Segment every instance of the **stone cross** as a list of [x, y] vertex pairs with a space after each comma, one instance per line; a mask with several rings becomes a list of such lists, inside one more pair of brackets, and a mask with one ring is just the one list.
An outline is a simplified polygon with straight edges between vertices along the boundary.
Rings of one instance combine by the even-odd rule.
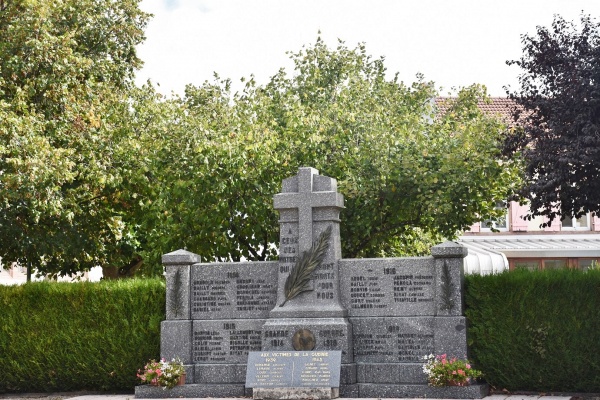
[[[316, 169], [308, 167], [300, 167], [297, 175], [283, 180], [282, 192], [274, 196], [274, 207], [280, 214], [280, 234], [278, 294], [278, 304], [286, 304], [286, 310], [274, 308], [273, 315], [282, 313], [297, 316], [294, 310], [312, 310], [312, 314], [304, 315], [334, 316], [343, 315], [339, 300], [339, 285], [337, 261], [341, 258], [340, 224], [339, 214], [343, 207], [343, 196], [337, 192], [337, 183], [335, 179], [320, 175]], [[309, 251], [316, 240], [328, 229], [331, 229], [326, 252], [321, 264], [314, 272], [307, 291], [298, 296], [290, 305], [284, 301], [286, 297], [283, 289], [287, 278], [303, 253]]]
[[[297, 214], [299, 242], [299, 252], [301, 253], [310, 249], [316, 237], [313, 230], [313, 209], [326, 208], [339, 212], [343, 207], [343, 196], [337, 192], [337, 183], [335, 179], [328, 177], [318, 175], [318, 170], [308, 167], [300, 167], [297, 175], [283, 181], [282, 193], [278, 194], [274, 196], [274, 208], [282, 214], [289, 210]], [[334, 218], [339, 224], [339, 216]]]

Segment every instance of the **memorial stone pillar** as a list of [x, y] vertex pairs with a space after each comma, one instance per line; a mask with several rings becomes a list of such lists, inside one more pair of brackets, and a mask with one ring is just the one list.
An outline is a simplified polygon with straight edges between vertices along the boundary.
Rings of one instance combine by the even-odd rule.
[[162, 261], [165, 267], [166, 275], [167, 294], [166, 303], [166, 320], [161, 322], [161, 358], [169, 360], [177, 357], [184, 363], [186, 370], [186, 383], [193, 383], [194, 371], [192, 356], [192, 322], [190, 303], [191, 266], [201, 261], [199, 256], [185, 250], [178, 250], [162, 256]]
[[341, 395], [351, 394], [352, 386], [356, 381], [356, 366], [353, 362], [352, 337], [352, 327], [347, 318], [347, 311], [341, 306], [338, 262], [341, 258], [340, 223], [339, 214], [343, 207], [343, 196], [338, 192], [336, 179], [319, 175], [317, 169], [301, 167], [296, 176], [283, 180], [281, 193], [274, 196], [274, 208], [280, 212], [280, 257], [279, 262], [277, 302], [263, 328], [263, 350], [276, 351], [315, 351], [338, 350], [342, 352], [341, 382], [350, 391]]
[[[343, 317], [347, 314], [340, 304], [338, 267], [337, 262], [341, 257], [339, 214], [343, 207], [343, 196], [337, 192], [337, 183], [335, 179], [319, 175], [315, 168], [300, 168], [298, 175], [284, 180], [281, 193], [274, 196], [274, 207], [280, 214], [279, 278], [277, 307], [272, 310], [270, 316], [279, 318], [305, 316], [312, 318], [319, 317]], [[318, 263], [310, 265], [310, 257], [315, 258], [319, 240], [323, 241], [322, 246], [322, 259]], [[286, 285], [292, 292], [286, 294]], [[307, 271], [313, 266], [316, 268], [311, 272]], [[301, 263], [303, 255], [307, 262]], [[297, 293], [295, 297], [289, 298]]]

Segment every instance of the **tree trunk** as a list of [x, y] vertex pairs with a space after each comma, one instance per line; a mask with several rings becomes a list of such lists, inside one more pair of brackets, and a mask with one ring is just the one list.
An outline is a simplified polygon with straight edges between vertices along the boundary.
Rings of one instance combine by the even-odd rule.
[[103, 279], [112, 279], [110, 280], [118, 279], [129, 278], [134, 276], [136, 271], [140, 268], [143, 263], [143, 259], [140, 257], [134, 257], [128, 265], [120, 267], [114, 266], [102, 266], [103, 275]]
[[27, 283], [31, 282], [32, 270], [31, 263], [28, 263], [26, 270], [26, 281]]

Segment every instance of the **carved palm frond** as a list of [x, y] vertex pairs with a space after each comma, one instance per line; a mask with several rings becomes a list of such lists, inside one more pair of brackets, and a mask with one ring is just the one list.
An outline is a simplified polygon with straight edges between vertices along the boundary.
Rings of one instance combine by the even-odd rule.
[[183, 312], [183, 303], [182, 299], [183, 295], [182, 290], [181, 270], [177, 269], [174, 275], [173, 286], [171, 290], [171, 294], [169, 300], [169, 305], [172, 313], [175, 318], [179, 317]]
[[453, 297], [452, 299], [452, 294], [454, 286], [451, 281], [451, 277], [449, 267], [446, 260], [444, 260], [441, 279], [441, 301], [440, 310], [444, 311], [445, 310], [450, 312], [454, 307], [455, 303]]
[[288, 300], [292, 299], [301, 293], [308, 290], [311, 277], [314, 270], [322, 263], [329, 245], [329, 239], [331, 235], [331, 226], [329, 226], [319, 237], [312, 245], [310, 250], [304, 252], [291, 270], [285, 282], [284, 291], [285, 299], [280, 305], [281, 308]]

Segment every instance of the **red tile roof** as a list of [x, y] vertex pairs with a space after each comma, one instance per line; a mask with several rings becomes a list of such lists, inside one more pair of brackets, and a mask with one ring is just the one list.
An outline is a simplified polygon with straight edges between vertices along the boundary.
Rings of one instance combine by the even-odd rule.
[[505, 118], [510, 118], [512, 121], [512, 110], [516, 104], [513, 100], [506, 98], [492, 97], [489, 102], [481, 101], [478, 102], [478, 106], [480, 110], [487, 114], [494, 115], [499, 115]]
[[[486, 114], [500, 117], [505, 122], [509, 124], [513, 122], [512, 110], [516, 104], [515, 101], [508, 98], [496, 97], [492, 97], [487, 100], [479, 100], [478, 105], [479, 109]], [[436, 106], [439, 108], [440, 113], [444, 113], [447, 108], [446, 102], [452, 99], [447, 97], [440, 97], [435, 99]]]

